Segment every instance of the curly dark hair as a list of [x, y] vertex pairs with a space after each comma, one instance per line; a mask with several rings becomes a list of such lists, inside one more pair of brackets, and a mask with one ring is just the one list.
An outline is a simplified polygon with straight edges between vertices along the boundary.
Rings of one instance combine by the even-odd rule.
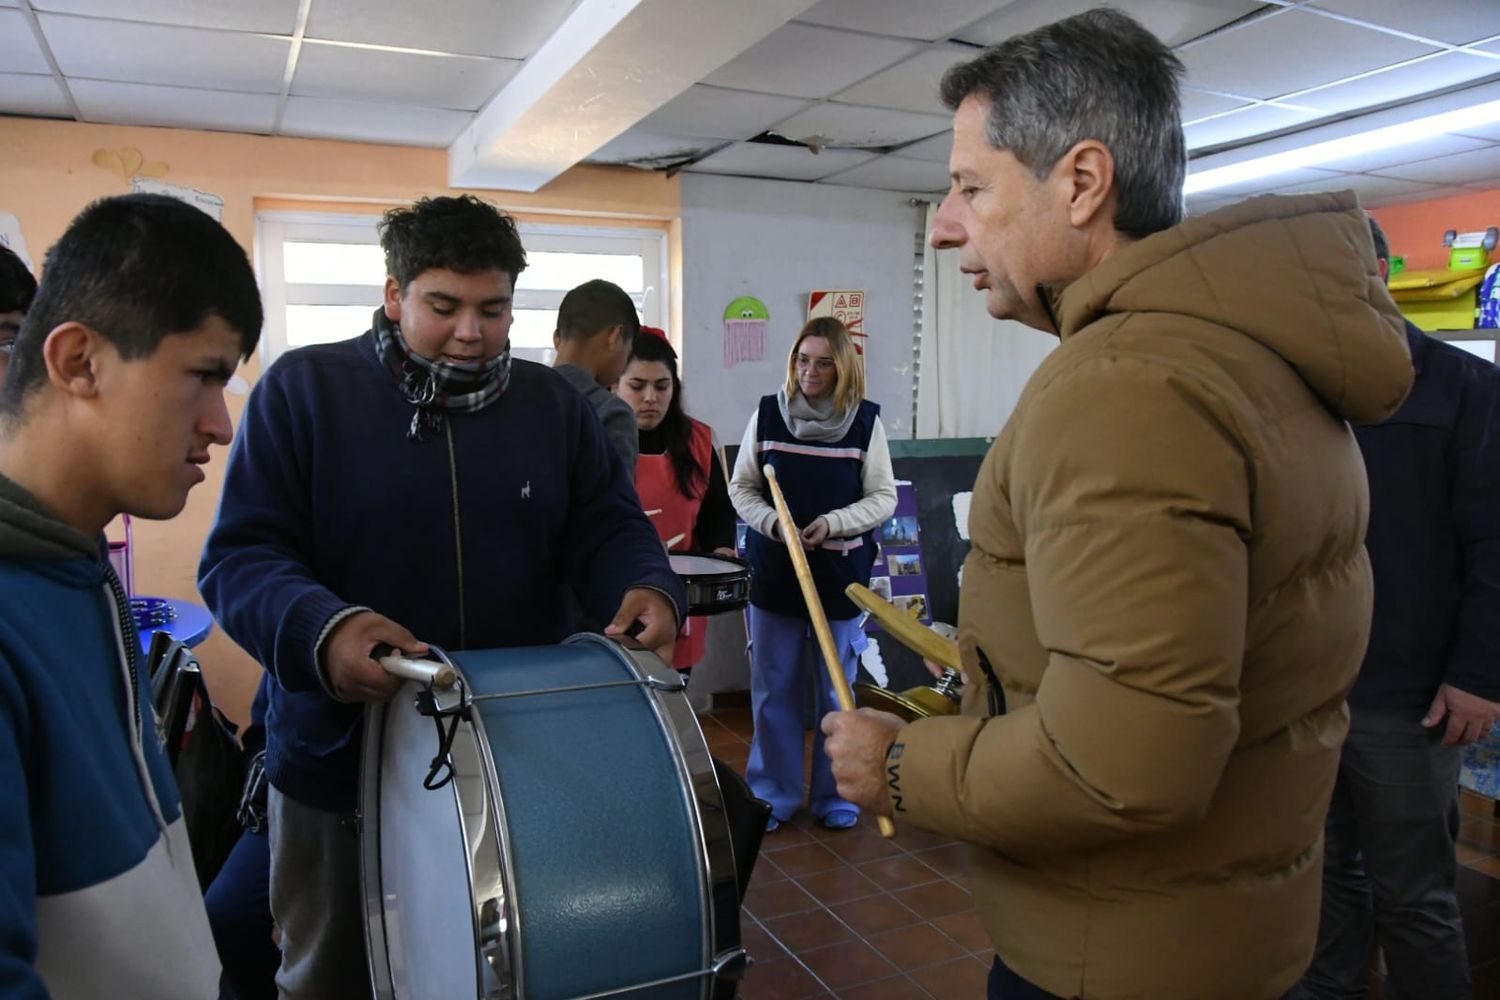
[[513, 283], [526, 266], [526, 255], [513, 218], [490, 203], [471, 195], [422, 198], [411, 205], [387, 211], [378, 226], [388, 274], [396, 279], [403, 293], [413, 279], [429, 269], [446, 269], [464, 275], [497, 268], [509, 274]]

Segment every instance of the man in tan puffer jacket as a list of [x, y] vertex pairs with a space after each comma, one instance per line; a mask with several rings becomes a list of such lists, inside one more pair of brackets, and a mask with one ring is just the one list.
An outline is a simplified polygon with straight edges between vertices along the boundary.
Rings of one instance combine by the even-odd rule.
[[980, 470], [973, 497], [960, 609], [960, 642], [967, 679], [962, 715], [903, 724], [878, 712], [835, 713], [823, 721], [842, 796], [908, 823], [973, 843], [976, 900], [997, 952], [990, 997], [1182, 1000], [1270, 1000], [1286, 993], [1310, 961], [1318, 924], [1322, 828], [1348, 718], [1344, 703], [1367, 643], [1373, 587], [1363, 543], [1368, 500], [1361, 456], [1346, 421], [1378, 421], [1399, 406], [1413, 378], [1401, 320], [1378, 277], [1365, 218], [1350, 193], [1257, 199], [1182, 223], [1183, 151], [1176, 80], [1181, 64], [1128, 15], [1099, 9], [1012, 39], [946, 74], [943, 97], [956, 110], [952, 189], [936, 216], [933, 245], [956, 248], [993, 314], [1057, 333], [1062, 342], [1034, 375]]

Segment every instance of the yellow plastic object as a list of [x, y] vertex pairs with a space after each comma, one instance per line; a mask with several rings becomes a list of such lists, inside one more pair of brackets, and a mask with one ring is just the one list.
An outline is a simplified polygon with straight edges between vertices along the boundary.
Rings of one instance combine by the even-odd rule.
[[1407, 269], [1398, 274], [1393, 273], [1388, 283], [1388, 287], [1393, 293], [1438, 287], [1454, 282], [1472, 279], [1473, 273], [1466, 271], [1455, 271], [1445, 268], [1439, 269]]
[[1424, 287], [1391, 290], [1392, 297], [1397, 303], [1450, 301], [1461, 298], [1467, 295], [1472, 297], [1474, 291], [1483, 281], [1483, 273], [1466, 272], [1463, 278], [1445, 283]]
[[1472, 287], [1457, 298], [1434, 300], [1398, 301], [1399, 308], [1405, 317], [1421, 329], [1428, 332], [1451, 330], [1473, 329], [1475, 324], [1477, 301], [1477, 289]]

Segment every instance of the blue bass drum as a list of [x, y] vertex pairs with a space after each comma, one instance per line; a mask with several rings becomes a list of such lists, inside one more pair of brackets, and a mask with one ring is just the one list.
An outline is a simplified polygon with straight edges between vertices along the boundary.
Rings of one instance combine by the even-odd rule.
[[557, 646], [435, 654], [456, 668], [460, 683], [443, 692], [410, 681], [390, 703], [368, 708], [363, 749], [361, 844], [368, 952], [375, 995], [383, 1000], [576, 1000], [619, 996], [649, 1000], [730, 1000], [744, 971], [733, 850], [710, 754], [683, 691], [684, 681], [652, 654], [594, 635], [578, 635]]

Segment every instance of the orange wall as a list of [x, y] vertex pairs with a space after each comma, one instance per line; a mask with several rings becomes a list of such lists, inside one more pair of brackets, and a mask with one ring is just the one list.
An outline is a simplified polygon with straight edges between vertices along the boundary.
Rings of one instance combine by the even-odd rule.
[[[166, 164], [165, 181], [217, 194], [225, 200], [223, 223], [249, 253], [253, 253], [257, 207], [352, 210], [351, 202], [377, 206], [404, 203], [422, 195], [448, 194], [446, 153], [439, 150], [169, 129], [93, 125], [0, 116], [0, 209], [18, 216], [30, 255], [37, 263], [77, 212], [94, 199], [131, 190], [126, 178], [94, 163], [95, 150], [125, 151], [121, 158]], [[586, 216], [668, 226], [674, 260], [680, 260], [680, 183], [657, 174], [623, 168], [581, 166], [572, 169], [536, 193], [474, 191], [518, 215]], [[196, 564], [215, 512], [222, 485], [225, 451], [215, 452], [206, 483], [194, 490], [182, 515], [169, 522], [134, 522], [137, 591], [197, 601]], [[259, 667], [218, 630], [197, 650], [216, 699], [233, 719], [244, 721], [259, 673]], [[680, 292], [674, 287], [673, 329], [681, 330]], [[240, 371], [252, 383], [259, 373], [259, 361], [253, 358]], [[230, 396], [230, 411], [237, 423], [246, 398]]]
[[1481, 230], [1500, 225], [1500, 189], [1486, 191], [1414, 203], [1371, 209], [1370, 214], [1377, 220], [1387, 236], [1392, 254], [1406, 257], [1407, 267], [1425, 269], [1447, 267], [1448, 251], [1442, 244], [1443, 233], [1451, 228], [1461, 232]]

